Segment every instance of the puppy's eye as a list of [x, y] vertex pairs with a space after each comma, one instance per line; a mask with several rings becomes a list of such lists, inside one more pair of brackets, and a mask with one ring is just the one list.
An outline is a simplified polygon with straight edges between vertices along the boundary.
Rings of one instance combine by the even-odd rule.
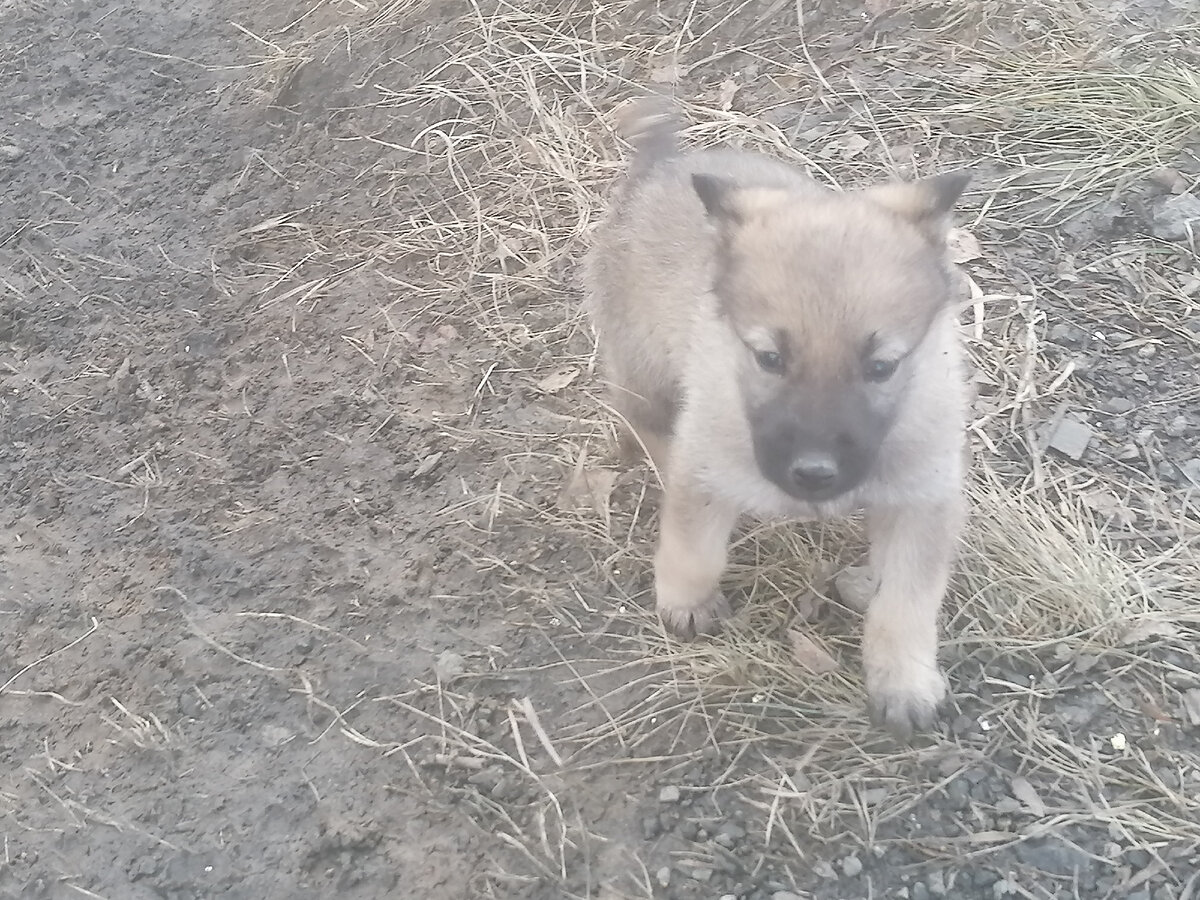
[[884, 382], [891, 378], [898, 368], [899, 360], [890, 360], [876, 359], [874, 360], [869, 360], [866, 364], [864, 373], [867, 380], [875, 383]]
[[773, 374], [778, 374], [782, 372], [784, 367], [782, 356], [778, 352], [761, 350], [755, 352], [755, 359], [760, 368], [766, 372]]

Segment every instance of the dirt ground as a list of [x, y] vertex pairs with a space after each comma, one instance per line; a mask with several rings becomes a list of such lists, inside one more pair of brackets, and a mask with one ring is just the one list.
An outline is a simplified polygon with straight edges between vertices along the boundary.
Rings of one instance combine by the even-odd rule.
[[[1200, 507], [1200, 279], [1191, 224], [1200, 230], [1200, 24], [1189, 1], [1018, 4], [994, 0], [895, 3], [487, 2], [55, 2], [0, 0], [0, 896], [18, 898], [824, 898], [1109, 898], [1193, 900], [1200, 896]], [[664, 636], [649, 611], [648, 563], [659, 490], [650, 471], [618, 468], [573, 276], [621, 157], [609, 114], [642, 84], [669, 88], [686, 102], [695, 142], [742, 141], [842, 183], [974, 166], [956, 252], [970, 285], [962, 323], [977, 367], [975, 520], [947, 614], [945, 654], [955, 701], [939, 731], [903, 748], [865, 722], [854, 613], [829, 599], [825, 576], [862, 549], [853, 529], [746, 526], [729, 575], [738, 615], [725, 636], [685, 647]], [[796, 632], [833, 664], [811, 674]]]

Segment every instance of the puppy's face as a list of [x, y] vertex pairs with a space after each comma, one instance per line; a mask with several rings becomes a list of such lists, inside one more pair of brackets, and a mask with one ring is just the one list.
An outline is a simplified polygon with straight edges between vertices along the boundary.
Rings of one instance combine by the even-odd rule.
[[721, 234], [714, 287], [723, 313], [742, 348], [736, 371], [757, 462], [764, 475], [789, 495], [813, 503], [831, 500], [859, 486], [871, 472], [882, 442], [901, 413], [914, 365], [922, 352], [922, 342], [934, 318], [950, 301], [952, 290], [943, 246], [947, 213], [966, 183], [964, 176], [950, 175], [908, 184], [889, 185], [852, 194], [810, 196], [779, 189], [745, 188], [713, 176], [695, 175], [693, 185]]

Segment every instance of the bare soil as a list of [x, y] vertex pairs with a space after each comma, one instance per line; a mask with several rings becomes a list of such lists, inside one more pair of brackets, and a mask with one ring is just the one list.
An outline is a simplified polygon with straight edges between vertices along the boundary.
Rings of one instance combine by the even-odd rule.
[[[590, 4], [318, 3], [310, 8], [226, 0], [148, 3], [0, 1], [0, 896], [18, 898], [738, 898], [1119, 897], [1194, 900], [1200, 890], [1200, 676], [1197, 672], [1200, 276], [1188, 234], [1170, 236], [1168, 201], [1197, 192], [1200, 169], [1186, 117], [1200, 121], [1198, 30], [1184, 4], [932, 4], [815, 4], [800, 29], [796, 4]], [[683, 648], [661, 634], [649, 610], [647, 555], [658, 497], [652, 472], [617, 469], [572, 272], [621, 158], [604, 116], [648, 81], [697, 103], [695, 139], [738, 138], [780, 154], [798, 146], [816, 174], [850, 180], [972, 163], [980, 174], [964, 224], [982, 248], [961, 260], [978, 293], [964, 320], [981, 369], [976, 450], [1029, 544], [979, 526], [949, 618], [946, 657], [956, 699], [942, 729], [913, 747], [899, 747], [865, 723], [852, 611], [813, 601], [824, 581], [798, 560], [816, 545], [851, 561], [842, 533], [748, 529], [734, 557], [744, 613], [728, 641]], [[1018, 89], [1029, 59], [1043, 59], [1048, 92], [1057, 72], [1169, 71], [1173, 95], [1094, 77], [1063, 130], [1094, 116], [1093, 133], [1055, 134]], [[786, 634], [808, 623], [839, 669], [817, 679], [801, 669]], [[1046, 444], [1065, 416], [1093, 433], [1082, 460], [1061, 460]], [[988, 599], [1010, 579], [1030, 602]]]

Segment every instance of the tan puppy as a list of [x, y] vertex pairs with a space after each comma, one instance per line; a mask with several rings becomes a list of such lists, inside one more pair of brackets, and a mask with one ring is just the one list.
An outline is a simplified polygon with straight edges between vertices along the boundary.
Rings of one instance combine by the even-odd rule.
[[965, 380], [954, 322], [955, 284], [944, 246], [949, 213], [969, 178], [958, 173], [841, 194], [822, 188], [791, 167], [756, 154], [725, 149], [679, 154], [672, 111], [660, 101], [642, 101], [623, 127], [639, 152], [586, 261], [586, 293], [616, 409], [659, 468], [666, 483], [654, 577], [658, 610], [666, 626], [682, 636], [714, 631], [729, 609], [719, 587], [730, 533], [740, 512], [766, 517], [823, 518], [866, 510], [870, 568], [877, 587], [866, 617], [863, 654], [872, 715], [902, 737], [931, 724], [947, 689], [937, 662], [939, 608], [948, 582], [963, 513]]

